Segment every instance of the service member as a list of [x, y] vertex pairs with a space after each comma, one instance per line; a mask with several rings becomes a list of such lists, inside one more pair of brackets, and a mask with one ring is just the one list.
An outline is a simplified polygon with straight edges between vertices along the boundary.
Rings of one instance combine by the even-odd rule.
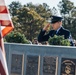
[[46, 34], [46, 32], [47, 30], [50, 25], [51, 24], [46, 25], [41, 31], [38, 37], [38, 40], [39, 42], [48, 41], [48, 40], [50, 36], [53, 37], [55, 35], [59, 35], [62, 36], [63, 34], [65, 39], [69, 39], [69, 40], [71, 44], [71, 46], [73, 46], [73, 42], [71, 34], [69, 30], [65, 29], [62, 25], [62, 20], [63, 18], [59, 16], [51, 16], [51, 21], [52, 27], [53, 29], [48, 32], [50, 33]]

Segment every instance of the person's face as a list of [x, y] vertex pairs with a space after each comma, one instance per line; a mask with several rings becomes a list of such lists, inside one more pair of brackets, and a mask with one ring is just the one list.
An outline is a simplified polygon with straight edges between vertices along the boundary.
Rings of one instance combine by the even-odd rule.
[[52, 26], [53, 29], [56, 30], [62, 25], [62, 22], [55, 22], [57, 23], [53, 23]]

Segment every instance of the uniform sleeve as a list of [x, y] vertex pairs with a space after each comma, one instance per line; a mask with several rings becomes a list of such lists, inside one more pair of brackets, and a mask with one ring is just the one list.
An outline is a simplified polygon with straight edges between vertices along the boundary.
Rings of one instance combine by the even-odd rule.
[[38, 36], [38, 42], [41, 42], [48, 41], [49, 37], [49, 32], [48, 34], [44, 34], [47, 32], [45, 30], [41, 30]]
[[74, 46], [73, 39], [71, 34], [70, 32], [69, 39], [69, 40], [71, 44], [71, 46]]

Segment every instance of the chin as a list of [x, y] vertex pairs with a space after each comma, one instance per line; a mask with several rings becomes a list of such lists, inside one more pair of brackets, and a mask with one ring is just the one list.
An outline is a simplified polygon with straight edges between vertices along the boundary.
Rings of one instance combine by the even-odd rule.
[[58, 30], [54, 28], [53, 28], [53, 30]]

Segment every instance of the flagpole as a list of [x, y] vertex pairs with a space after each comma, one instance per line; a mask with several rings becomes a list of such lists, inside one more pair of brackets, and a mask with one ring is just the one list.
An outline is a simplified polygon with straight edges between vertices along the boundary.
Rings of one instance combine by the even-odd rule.
[[2, 35], [1, 25], [1, 21], [0, 23], [0, 75], [9, 75], [8, 72], [6, 60], [5, 54], [4, 43]]
[[0, 44], [2, 48], [4, 54], [5, 56], [4, 45], [2, 34], [1, 23], [0, 21]]

